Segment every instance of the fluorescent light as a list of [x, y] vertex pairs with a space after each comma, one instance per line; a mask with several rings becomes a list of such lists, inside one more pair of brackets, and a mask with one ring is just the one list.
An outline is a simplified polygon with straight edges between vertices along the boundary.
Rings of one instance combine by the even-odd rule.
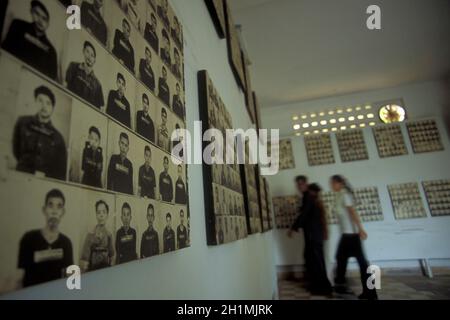
[[302, 127], [305, 128], [305, 129], [310, 127], [309, 123], [303, 123]]
[[342, 114], [343, 112], [343, 110], [342, 109], [338, 109], [337, 112], [338, 114]]
[[299, 130], [301, 128], [300, 124], [295, 124], [293, 127], [294, 130]]
[[366, 105], [365, 108], [366, 110], [370, 110], [372, 107], [370, 105]]
[[321, 132], [319, 130], [315, 130], [314, 133], [317, 134]]
[[356, 111], [360, 111], [363, 109], [359, 106], [355, 108]]
[[354, 121], [355, 119], [355, 117], [353, 116], [351, 116], [349, 117], [348, 118], [349, 121]]
[[296, 121], [300, 118], [297, 116], [293, 116], [292, 119], [294, 121]]
[[322, 120], [321, 122], [320, 120], [320, 124], [324, 126], [325, 125], [327, 125], [327, 121], [326, 120]]
[[308, 131], [304, 132], [304, 135], [310, 135], [310, 133], [311, 132]]
[[357, 118], [359, 120], [363, 120], [364, 119], [364, 115], [358, 115]]
[[331, 130], [331, 131], [336, 132], [338, 129], [335, 127], [334, 126]]
[[331, 119], [329, 120], [330, 124], [336, 124], [337, 120], [336, 122], [336, 119], [332, 118], [334, 119]]
[[302, 115], [301, 118], [303, 119], [307, 119], [307, 115]]
[[350, 113], [351, 112], [354, 110], [350, 107], [351, 108], [347, 108], [346, 111]]
[[314, 113], [310, 114], [311, 119], [312, 118], [315, 118], [317, 115]]
[[366, 127], [366, 124], [362, 123], [360, 125], [361, 129], [362, 128]]
[[374, 122], [370, 122], [369, 124], [370, 126], [374, 126], [377, 124]]
[[368, 120], [369, 119], [373, 119], [374, 118], [374, 114], [372, 113], [371, 113], [367, 115]]
[[355, 129], [357, 126], [354, 124], [350, 126], [351, 129]]
[[342, 117], [337, 120], [342, 123], [343, 122], [345, 122], [345, 118]]
[[335, 112], [332, 110], [331, 110], [327, 113], [330, 115], [334, 115]]
[[320, 111], [319, 116], [323, 117], [321, 116], [325, 116], [325, 112], [321, 112]]
[[318, 122], [316, 121], [315, 121], [310, 124], [314, 127], [317, 127], [318, 126]]
[[326, 129], [323, 129], [322, 132], [324, 133], [326, 133], [330, 130]]
[[348, 128], [346, 126], [342, 126], [341, 125], [340, 130], [345, 130]]

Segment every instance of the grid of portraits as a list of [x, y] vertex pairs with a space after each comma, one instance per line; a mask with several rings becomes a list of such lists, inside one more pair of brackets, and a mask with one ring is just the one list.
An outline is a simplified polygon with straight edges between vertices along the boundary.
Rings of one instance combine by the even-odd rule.
[[250, 234], [260, 233], [262, 231], [260, 207], [258, 197], [258, 192], [256, 178], [256, 166], [251, 164], [247, 163], [241, 166], [243, 172], [242, 179], [242, 185], [245, 186], [245, 191], [244, 195], [245, 199], [246, 212], [248, 217], [249, 229]]
[[[225, 164], [226, 156], [230, 150], [236, 156], [236, 149], [223, 151], [223, 155], [219, 150], [223, 149], [219, 142], [214, 140], [214, 135], [210, 139], [215, 146], [214, 150], [211, 154], [210, 164], [204, 163], [203, 165], [205, 194], [205, 202], [207, 221], [208, 245], [219, 245], [242, 239], [248, 236], [247, 219], [245, 213], [244, 198], [239, 165], [234, 160], [232, 164]], [[215, 129], [222, 134], [222, 137], [226, 137], [226, 129], [233, 129], [232, 119], [212, 81], [209, 77], [206, 71], [199, 71], [200, 106], [202, 122], [208, 124], [203, 126], [204, 132], [208, 129]]]
[[450, 215], [450, 180], [435, 180], [433, 181], [426, 181], [422, 183], [426, 196], [431, 214], [431, 216], [435, 217], [442, 216], [446, 216]]
[[334, 207], [336, 200], [336, 193], [334, 192], [322, 192], [322, 199], [326, 213], [327, 223], [330, 224], [337, 224], [337, 218], [335, 214], [332, 209]]
[[395, 218], [399, 220], [402, 219], [423, 218], [426, 217], [426, 213], [420, 192], [418, 183], [405, 183], [403, 184], [399, 184], [389, 185], [388, 188], [394, 212]]
[[363, 222], [380, 221], [384, 219], [379, 195], [377, 187], [366, 187], [364, 188], [359, 188], [354, 190], [354, 193], [356, 205], [356, 209]]
[[282, 196], [280, 197], [276, 197], [272, 198], [273, 205], [275, 218], [275, 225], [277, 229], [286, 229], [290, 228], [293, 224], [297, 216], [298, 210], [299, 205], [300, 205], [298, 196]]
[[259, 198], [261, 211], [262, 227], [262, 232], [265, 232], [270, 230], [271, 229], [269, 215], [269, 209], [265, 184], [265, 180], [259, 173], [257, 178], [258, 180]]
[[269, 230], [271, 230], [275, 228], [274, 224], [273, 209], [273, 205], [271, 193], [267, 178], [264, 178], [265, 189], [267, 206], [268, 208], [268, 220]]
[[[37, 247], [34, 254], [43, 258], [29, 258], [19, 270], [22, 276], [17, 286], [25, 286], [61, 278], [67, 261], [87, 261], [86, 272], [125, 262], [120, 256], [121, 250], [113, 245], [114, 253], [110, 248], [111, 243], [122, 243], [133, 248], [132, 261], [190, 246], [187, 173], [180, 154], [175, 164], [169, 152], [181, 142], [169, 139], [173, 129], [185, 127], [184, 102], [179, 107], [177, 100], [184, 101], [183, 75], [174, 72], [176, 63], [183, 61], [181, 24], [165, 1], [71, 1], [81, 6], [83, 30], [68, 31], [66, 27], [66, 11], [62, 4], [69, 5], [70, 1], [9, 1], [1, 42], [0, 69], [9, 81], [0, 83], [1, 108], [1, 151], [9, 169], [6, 180], [2, 182], [2, 197], [17, 184], [21, 186], [27, 185], [36, 201], [18, 207], [23, 214], [36, 211], [36, 205], [52, 214], [55, 210], [45, 195], [77, 205], [63, 210], [72, 213], [73, 223], [65, 225], [60, 234], [76, 234], [82, 229], [92, 233], [89, 240], [73, 237], [69, 248], [67, 238], [49, 251]], [[168, 13], [169, 40], [180, 54], [179, 59], [173, 56], [171, 68], [163, 60], [162, 48], [167, 48], [167, 43], [155, 50], [144, 33], [152, 18], [153, 3], [160, 27], [165, 26], [164, 12]], [[152, 250], [152, 255], [142, 254], [142, 243], [146, 229], [154, 235], [145, 239], [159, 242], [161, 248]], [[30, 229], [50, 226], [54, 220], [46, 215], [44, 221], [36, 221], [24, 216], [24, 228]], [[1, 250], [2, 261], [17, 261], [18, 251]], [[19, 244], [26, 229], [11, 233], [10, 243]], [[164, 82], [173, 94], [165, 104], [161, 94]], [[36, 271], [46, 265], [50, 259], [54, 269], [36, 276]], [[48, 240], [37, 231], [32, 235], [44, 246]], [[2, 280], [1, 287], [8, 291], [14, 289]], [[166, 75], [158, 75], [159, 66], [167, 71]], [[107, 211], [107, 223], [99, 218]], [[127, 232], [122, 239], [119, 231], [122, 227]], [[27, 254], [33, 254], [29, 244], [25, 248]], [[162, 29], [157, 30], [163, 39]], [[106, 203], [95, 205], [101, 200]]]
[[347, 162], [363, 160], [369, 160], [368, 151], [365, 142], [363, 132], [362, 130], [352, 130], [340, 132], [336, 134], [340, 155], [342, 162]]
[[295, 163], [293, 151], [292, 143], [290, 139], [283, 139], [279, 141], [279, 168], [280, 170], [293, 169], [295, 168]]
[[382, 158], [398, 156], [407, 155], [408, 151], [406, 145], [402, 132], [400, 125], [386, 125], [373, 128], [373, 132], [375, 139], [379, 155]]
[[335, 163], [334, 153], [331, 141], [331, 136], [328, 134], [320, 134], [316, 135], [306, 136], [304, 138], [306, 151], [309, 165], [312, 166], [331, 164]]
[[435, 120], [424, 120], [420, 121], [411, 122], [407, 123], [407, 127], [410, 139], [414, 153], [422, 153], [429, 152], [440, 151], [444, 150], [439, 130], [437, 124]]

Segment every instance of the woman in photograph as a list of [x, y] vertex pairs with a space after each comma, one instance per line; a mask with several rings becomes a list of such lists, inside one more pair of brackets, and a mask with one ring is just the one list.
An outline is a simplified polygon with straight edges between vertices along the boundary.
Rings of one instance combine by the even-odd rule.
[[363, 251], [361, 240], [365, 240], [369, 237], [364, 229], [359, 216], [355, 208], [355, 201], [352, 188], [344, 177], [337, 175], [331, 177], [330, 182], [331, 188], [335, 194], [335, 202], [332, 209], [338, 220], [341, 234], [341, 238], [337, 250], [336, 258], [337, 262], [337, 268], [335, 282], [335, 290], [339, 293], [348, 293], [346, 286], [346, 274], [348, 259], [352, 257], [356, 258], [360, 269], [360, 273], [363, 290], [362, 294], [357, 298], [376, 300], [377, 296], [375, 289], [368, 288], [367, 283], [368, 276], [367, 269], [369, 265]]

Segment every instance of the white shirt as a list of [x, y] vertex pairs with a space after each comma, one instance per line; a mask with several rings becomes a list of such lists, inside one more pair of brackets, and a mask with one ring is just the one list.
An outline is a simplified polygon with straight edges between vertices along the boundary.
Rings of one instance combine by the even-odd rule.
[[352, 195], [346, 191], [336, 192], [336, 199], [333, 208], [333, 212], [337, 217], [340, 228], [342, 234], [353, 234], [358, 233], [358, 229], [356, 224], [352, 220], [348, 211], [348, 207], [354, 207], [354, 201]]

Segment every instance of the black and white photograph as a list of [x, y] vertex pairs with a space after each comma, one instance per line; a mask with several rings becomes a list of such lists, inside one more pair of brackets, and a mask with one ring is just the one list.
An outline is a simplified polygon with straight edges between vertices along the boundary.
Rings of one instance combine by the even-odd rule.
[[167, 253], [172, 252], [177, 250], [177, 227], [179, 223], [179, 212], [175, 209], [178, 207], [168, 204], [161, 203], [160, 206], [159, 216], [162, 221], [161, 240], [162, 238], [162, 253]]
[[137, 82], [136, 90], [135, 109], [135, 132], [142, 137], [147, 140], [156, 145], [156, 121], [158, 113], [158, 99], [144, 86]]
[[80, 223], [80, 247], [79, 264], [82, 272], [88, 272], [103, 269], [112, 266], [115, 262], [115, 235], [116, 209], [115, 196], [110, 194], [98, 192], [90, 192], [87, 196], [85, 210], [81, 212]]
[[138, 251], [140, 244], [139, 232], [140, 215], [142, 212], [141, 203], [135, 197], [125, 196], [116, 196], [116, 219], [115, 242], [114, 246], [115, 250], [115, 264], [117, 265], [139, 260]]
[[129, 20], [135, 28], [141, 32], [143, 30], [145, 21], [146, 13], [146, 0], [116, 0], [119, 5], [126, 15]]
[[[85, 191], [59, 183], [37, 180], [16, 173], [1, 183], [1, 199], [5, 210], [0, 217], [2, 227], [2, 240], [0, 246], [1, 263], [0, 268], [0, 292], [4, 293], [64, 278], [66, 268], [74, 264], [79, 254], [79, 230], [81, 213], [84, 208], [79, 206], [85, 202]], [[29, 194], [27, 201], [19, 201], [17, 194]]]
[[92, 34], [104, 47], [107, 47], [108, 41], [108, 28], [105, 20], [105, 7], [106, 1], [102, 0], [82, 0], [80, 5], [81, 23], [84, 29], [88, 32]]
[[2, 49], [10, 53], [39, 72], [53, 80], [58, 81], [61, 79], [61, 75], [60, 62], [68, 29], [61, 28], [65, 23], [64, 9], [56, 1], [48, 0], [23, 0], [21, 1], [9, 1], [9, 5], [6, 13], [1, 45]]
[[161, 64], [158, 54], [154, 51], [148, 43], [142, 42], [143, 45], [139, 46], [139, 50], [137, 54], [139, 58], [139, 62], [138, 77], [141, 82], [154, 94], [157, 92], [156, 87], [158, 83], [161, 70], [160, 66]]
[[395, 219], [400, 220], [407, 219], [422, 218], [426, 218], [427, 216], [420, 191], [418, 183], [413, 182], [411, 183], [404, 183], [398, 184], [388, 185], [389, 194], [394, 212]]
[[69, 181], [96, 188], [105, 188], [106, 184], [108, 133], [108, 119], [104, 115], [88, 106], [74, 99], [72, 106], [71, 129], [69, 149], [70, 160], [69, 163]]
[[140, 139], [132, 133], [121, 126], [111, 121], [110, 120], [108, 128], [108, 133], [107, 180], [107, 188], [108, 190], [131, 195], [135, 194], [134, 186], [136, 165], [138, 159], [135, 158], [140, 154], [137, 151], [137, 144]]
[[147, 9], [146, 21], [144, 29], [144, 38], [156, 54], [159, 57], [160, 39], [160, 30], [162, 25], [157, 17], [156, 9], [150, 5]]
[[107, 87], [108, 93], [106, 101], [106, 113], [121, 124], [133, 130], [133, 119], [135, 114], [136, 80], [126, 69], [119, 64], [114, 62], [111, 68], [111, 75]]
[[14, 110], [14, 116], [8, 124], [7, 135], [12, 144], [9, 166], [15, 170], [59, 180], [66, 180], [68, 156], [68, 147], [70, 128], [71, 107], [72, 101], [71, 97], [55, 86], [23, 67], [17, 75], [20, 83], [17, 89], [16, 103]]
[[139, 255], [140, 259], [144, 259], [156, 256], [162, 253], [162, 241], [163, 220], [160, 215], [160, 207], [159, 202], [147, 200], [141, 203], [141, 208], [139, 214], [139, 218], [140, 242]]
[[172, 132], [171, 128], [172, 120], [172, 114], [169, 109], [160, 104], [159, 111], [156, 117], [157, 121], [156, 136], [156, 145], [169, 154], [171, 151], [171, 136]]
[[138, 153], [134, 155], [136, 159], [136, 167], [134, 172], [135, 190], [137, 190], [137, 196], [149, 199], [157, 199], [158, 192], [156, 166], [160, 160], [161, 151], [152, 145], [139, 139], [136, 143], [135, 150]]

